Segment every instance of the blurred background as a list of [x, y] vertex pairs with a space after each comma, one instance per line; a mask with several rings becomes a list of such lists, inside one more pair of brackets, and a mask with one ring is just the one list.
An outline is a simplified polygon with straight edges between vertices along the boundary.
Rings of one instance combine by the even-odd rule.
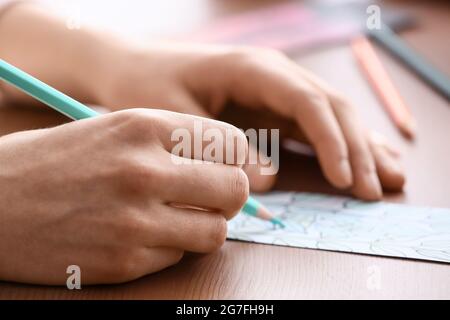
[[[287, 31], [301, 33], [316, 31], [318, 27], [333, 24], [335, 29], [342, 28], [342, 24], [355, 22], [359, 13], [359, 23], [367, 17], [366, 10], [369, 5], [380, 5], [382, 19], [394, 24], [407, 39], [417, 43], [423, 53], [440, 67], [450, 72], [450, 65], [434, 57], [433, 51], [437, 50], [448, 57], [450, 53], [448, 37], [450, 12], [450, 2], [445, 0], [441, 1], [402, 0], [392, 1], [340, 0], [285, 1], [281, 0], [189, 0], [180, 1], [174, 0], [134, 0], [130, 1], [118, 0], [38, 0], [48, 5], [67, 17], [68, 24], [83, 26], [83, 24], [94, 25], [112, 30], [118, 33], [144, 40], [184, 37], [190, 40], [214, 40], [218, 42], [231, 42], [229, 37], [219, 36], [225, 31], [217, 26], [221, 24], [226, 28], [226, 23], [241, 22], [234, 27], [241, 30], [233, 35], [236, 43], [263, 44], [262, 38], [266, 37], [268, 31], [273, 37], [275, 28], [280, 35]], [[260, 32], [244, 40], [237, 33], [247, 34], [251, 24], [258, 21], [265, 26], [265, 33], [259, 28]], [[426, 37], [428, 43], [433, 43], [433, 48], [422, 43]], [[296, 19], [298, 23], [289, 23], [288, 19]], [[312, 19], [311, 16], [320, 16], [322, 19]], [[414, 37], [408, 38], [410, 32], [414, 32]], [[297, 51], [303, 49], [297, 43]], [[284, 29], [281, 20], [285, 19]], [[433, 38], [428, 37], [430, 33], [434, 34]], [[208, 31], [217, 33], [207, 35]], [[258, 10], [266, 12], [257, 14]], [[210, 30], [212, 26], [216, 26], [214, 30]]]

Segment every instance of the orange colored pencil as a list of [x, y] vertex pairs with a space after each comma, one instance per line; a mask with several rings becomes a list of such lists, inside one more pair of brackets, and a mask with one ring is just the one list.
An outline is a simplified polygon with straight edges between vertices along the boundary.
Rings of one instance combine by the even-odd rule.
[[407, 107], [382, 64], [370, 42], [364, 37], [358, 37], [351, 42], [351, 48], [362, 70], [366, 75], [374, 90], [377, 94], [382, 102], [386, 110], [394, 123], [405, 136], [410, 139], [414, 138], [415, 134], [415, 121], [410, 111]]

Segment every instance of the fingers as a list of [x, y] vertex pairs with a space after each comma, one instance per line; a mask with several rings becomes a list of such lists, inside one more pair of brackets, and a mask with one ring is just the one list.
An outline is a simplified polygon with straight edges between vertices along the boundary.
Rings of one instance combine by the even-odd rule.
[[383, 147], [384, 150], [391, 156], [397, 160], [400, 156], [400, 152], [390, 144], [388, 142], [385, 136], [376, 131], [371, 130], [368, 135], [369, 141], [371, 146], [378, 146]]
[[322, 94], [310, 84], [304, 83], [300, 84], [297, 77], [281, 76], [281, 79], [267, 76], [266, 83], [262, 83], [262, 88], [274, 88], [271, 90], [260, 90], [266, 93], [266, 104], [270, 106], [283, 114], [294, 117], [299, 127], [301, 127], [309, 140], [315, 149], [320, 163], [326, 177], [333, 185], [339, 188], [344, 188], [349, 187], [352, 183], [352, 173], [349, 161], [347, 145], [342, 132], [328, 100], [326, 96]]
[[230, 124], [220, 121], [196, 116], [186, 115], [178, 113], [171, 113], [166, 116], [165, 128], [161, 131], [159, 136], [167, 151], [186, 158], [237, 165], [243, 165], [248, 151], [248, 145], [247, 140], [243, 132]]
[[331, 96], [330, 99], [334, 107], [335, 116], [339, 122], [349, 150], [350, 160], [352, 168], [353, 178], [352, 192], [358, 197], [367, 200], [377, 200], [381, 198], [382, 194], [381, 184], [378, 177], [374, 159], [364, 130], [361, 126], [358, 118], [350, 105], [345, 101]]
[[348, 150], [353, 178], [352, 192], [358, 197], [367, 200], [377, 200], [381, 198], [382, 194], [382, 190], [380, 180], [378, 174], [374, 156], [367, 138], [366, 131], [362, 126], [356, 112], [347, 100], [342, 98], [330, 87], [323, 81], [314, 75], [305, 70], [300, 69], [299, 73], [306, 79], [308, 79], [317, 89], [326, 94], [331, 105], [336, 118], [343, 133]]
[[[249, 182], [251, 190], [255, 192], [266, 192], [272, 188], [276, 181], [277, 175], [275, 174], [266, 175], [262, 174], [262, 168], [265, 166], [258, 160], [263, 159], [267, 160], [266, 156], [259, 152], [254, 145], [249, 145], [248, 158], [253, 159], [258, 159], [257, 163], [247, 161], [243, 168], [244, 171], [247, 175]], [[267, 161], [262, 162], [267, 163]]]
[[405, 183], [405, 176], [404, 171], [400, 164], [398, 160], [398, 152], [386, 143], [384, 139], [380, 141], [378, 133], [375, 137], [372, 133], [369, 139], [371, 151], [375, 159], [376, 167], [379, 178], [384, 189], [392, 191], [401, 191]]
[[206, 162], [192, 164], [172, 165], [169, 176], [161, 181], [162, 198], [168, 203], [174, 203], [185, 204], [197, 207], [209, 209], [220, 213], [228, 219], [230, 219], [241, 209], [248, 197], [249, 193], [249, 184], [248, 179], [244, 171], [239, 167]]
[[113, 113], [108, 117], [113, 119], [119, 128], [115, 129], [124, 141], [131, 142], [140, 148], [147, 147], [158, 139], [158, 144], [171, 153], [184, 158], [223, 163], [242, 166], [245, 161], [248, 150], [248, 143], [245, 134], [237, 128], [227, 123], [206, 118], [157, 109], [142, 109], [136, 108]]
[[260, 82], [261, 88], [270, 86], [273, 90], [260, 90], [265, 97], [264, 103], [279, 113], [295, 119], [316, 151], [323, 171], [328, 180], [335, 186], [339, 188], [351, 187], [352, 191], [357, 197], [367, 200], [379, 200], [382, 195], [381, 178], [383, 183], [397, 187], [402, 183], [400, 175], [392, 173], [394, 164], [376, 162], [375, 155], [380, 162], [385, 160], [388, 153], [376, 149], [376, 155], [371, 148], [368, 139], [356, 113], [349, 104], [319, 79], [305, 72], [299, 72], [297, 67], [293, 67], [294, 73], [290, 70], [261, 72]]
[[162, 205], [158, 210], [161, 217], [158, 229], [158, 235], [152, 234], [147, 235], [149, 244], [162, 245], [193, 252], [204, 253], [211, 252], [221, 247], [226, 239], [227, 231], [227, 225], [226, 220], [222, 215], [214, 213], [195, 210], [187, 208], [180, 208]]
[[[255, 159], [259, 160], [260, 158], [267, 159], [267, 157], [257, 151], [257, 148], [252, 145], [249, 145], [247, 159], [243, 168], [248, 178], [251, 190], [255, 192], [265, 192], [271, 189], [275, 183], [276, 179], [276, 174], [272, 175], [261, 175], [261, 169], [263, 166], [260, 162], [256, 163], [250, 163], [248, 159]], [[173, 105], [180, 106], [178, 109], [174, 109], [172, 110], [181, 112], [184, 110], [188, 110], [190, 114], [207, 118], [211, 118], [211, 116], [204, 108], [199, 105], [190, 97], [181, 96], [179, 103]], [[269, 161], [264, 161], [265, 164]], [[273, 118], [271, 116], [271, 121]]]

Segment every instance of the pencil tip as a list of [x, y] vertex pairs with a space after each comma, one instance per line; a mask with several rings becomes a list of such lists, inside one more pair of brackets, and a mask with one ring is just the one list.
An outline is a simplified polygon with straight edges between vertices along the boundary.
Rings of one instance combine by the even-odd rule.
[[273, 217], [270, 221], [276, 226], [278, 226], [282, 228], [285, 228], [285, 224], [279, 219], [274, 217], [274, 219]]
[[273, 216], [273, 215], [266, 207], [262, 206], [261, 205], [258, 209], [258, 216], [263, 219], [269, 221], [275, 225], [277, 225], [283, 228], [285, 227], [284, 223], [279, 219], [278, 218]]

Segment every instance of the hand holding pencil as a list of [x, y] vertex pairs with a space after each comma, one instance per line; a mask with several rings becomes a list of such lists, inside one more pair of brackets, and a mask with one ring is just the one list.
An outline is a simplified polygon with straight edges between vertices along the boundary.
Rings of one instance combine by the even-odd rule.
[[[83, 269], [83, 284], [124, 282], [160, 270], [178, 262], [186, 251], [205, 253], [216, 250], [224, 243], [227, 233], [227, 220], [236, 215], [248, 199], [248, 178], [238, 163], [191, 164], [177, 166], [172, 162], [170, 134], [177, 128], [182, 127], [193, 130], [194, 121], [202, 120], [205, 127], [212, 127], [222, 131], [232, 129], [241, 142], [248, 143], [240, 130], [230, 125], [219, 121], [162, 110], [134, 109], [98, 116], [96, 112], [5, 62], [0, 59], [0, 77], [63, 113], [80, 120], [53, 128], [20, 132], [0, 138], [0, 178], [0, 202], [10, 204], [1, 212], [8, 225], [1, 234], [2, 239], [13, 239], [18, 232], [32, 236], [31, 244], [16, 245], [13, 253], [8, 250], [8, 260], [11, 265], [16, 265], [14, 277], [0, 273], [0, 278], [33, 283], [58, 284], [65, 282], [67, 266], [75, 262]], [[265, 209], [251, 198], [245, 206], [250, 214], [259, 216]], [[266, 219], [282, 225], [278, 220], [266, 215]], [[224, 149], [236, 155], [239, 150], [226, 148]], [[5, 240], [0, 242], [0, 249], [9, 242]], [[44, 256], [38, 248], [46, 248]], [[0, 250], [1, 262], [6, 258]]]
[[[97, 116], [100, 115], [95, 111], [42, 82], [17, 68], [0, 59], [0, 80], [4, 80], [49, 106], [59, 112], [75, 120], [79, 120]], [[283, 223], [277, 218], [272, 216], [268, 210], [257, 201], [250, 197], [243, 208], [243, 212], [248, 214], [271, 222], [275, 225], [283, 227]]]

